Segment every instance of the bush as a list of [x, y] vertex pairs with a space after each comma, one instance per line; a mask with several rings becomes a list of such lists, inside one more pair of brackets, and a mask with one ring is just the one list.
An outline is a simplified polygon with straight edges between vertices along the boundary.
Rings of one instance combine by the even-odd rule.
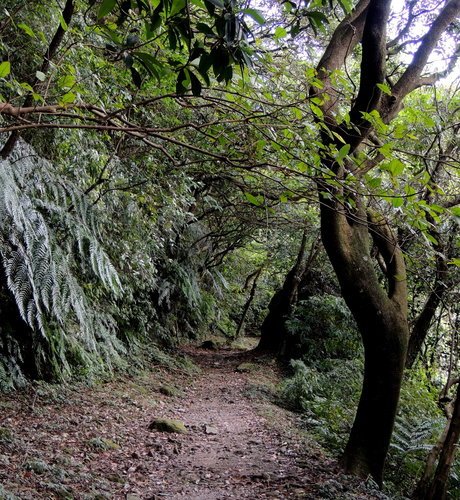
[[341, 450], [350, 431], [360, 393], [363, 365], [361, 359], [349, 360], [341, 360], [327, 359], [323, 366], [328, 365], [328, 369], [320, 371], [317, 367], [307, 367], [303, 361], [297, 360], [290, 362], [294, 372], [292, 376], [283, 382], [281, 390], [281, 398], [284, 405], [291, 409], [304, 413], [306, 426], [319, 441], [323, 445], [332, 451], [337, 452]]
[[312, 297], [304, 301], [299, 302], [294, 312], [286, 323], [288, 334], [295, 336], [295, 342], [303, 360], [308, 364], [316, 364], [326, 359], [346, 359], [351, 360], [361, 356], [362, 349], [358, 331], [354, 320], [347, 306], [342, 298], [330, 295]]

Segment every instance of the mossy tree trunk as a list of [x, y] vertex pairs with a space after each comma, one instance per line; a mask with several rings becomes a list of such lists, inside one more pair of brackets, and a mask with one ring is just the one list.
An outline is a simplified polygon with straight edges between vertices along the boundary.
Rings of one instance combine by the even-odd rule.
[[[337, 205], [323, 200], [321, 211], [322, 233], [323, 243], [339, 280], [343, 296], [357, 323], [361, 334], [365, 352], [365, 365], [362, 392], [350, 437], [342, 458], [342, 463], [346, 471], [364, 477], [371, 475], [378, 484], [382, 484], [383, 469], [392, 433], [403, 375], [408, 336], [405, 265], [402, 253], [393, 234], [384, 219], [372, 214], [366, 215], [366, 210], [362, 205], [353, 213], [337, 210]], [[371, 236], [386, 266], [387, 291], [383, 289], [371, 257]]]

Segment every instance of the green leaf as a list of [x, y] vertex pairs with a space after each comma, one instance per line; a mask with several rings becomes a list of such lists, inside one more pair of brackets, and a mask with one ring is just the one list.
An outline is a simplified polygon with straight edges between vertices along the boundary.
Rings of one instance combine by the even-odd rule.
[[287, 36], [288, 34], [287, 30], [284, 28], [280, 26], [275, 29], [274, 36], [275, 39], [278, 40]]
[[9, 61], [5, 61], [1, 63], [0, 64], [0, 78], [4, 78], [10, 74], [11, 69], [11, 65]]
[[453, 216], [454, 215], [456, 217], [460, 217], [460, 207], [452, 207], [450, 210]]
[[76, 79], [74, 75], [65, 75], [58, 80], [58, 86], [61, 88], [70, 88], [74, 86], [76, 81]]
[[376, 177], [368, 179], [368, 184], [371, 189], [379, 188], [381, 186], [382, 182], [382, 178], [380, 177]]
[[178, 94], [182, 94], [186, 92], [190, 84], [190, 81], [189, 74], [188, 70], [183, 68], [179, 71], [178, 76], [176, 82], [176, 93]]
[[135, 84], [137, 88], [140, 88], [142, 84], [142, 78], [140, 74], [134, 67], [130, 67], [131, 76], [134, 84]]
[[169, 14], [172, 17], [180, 12], [185, 9], [186, 4], [186, 0], [173, 0]]
[[18, 26], [21, 29], [28, 35], [33, 38], [37, 37], [31, 27], [24, 23], [19, 23]]
[[318, 11], [311, 11], [307, 12], [307, 14], [308, 19], [309, 18], [311, 25], [315, 32], [316, 32], [316, 28], [321, 29], [319, 30], [324, 31], [324, 26], [329, 24], [329, 21], [327, 17], [322, 12]]
[[339, 5], [340, 5], [346, 14], [350, 13], [352, 9], [352, 2], [349, 0], [338, 0]]
[[452, 260], [448, 262], [448, 264], [458, 266], [456, 267], [460, 267], [460, 258], [453, 258]]
[[42, 82], [46, 79], [46, 77], [45, 73], [44, 73], [40, 71], [36, 71], [36, 75], [35, 75], [38, 80]]
[[224, 7], [224, 3], [220, 0], [206, 0], [205, 3], [205, 4], [208, 3], [212, 4], [212, 5], [221, 9], [225, 8]]
[[248, 192], [245, 192], [244, 194], [248, 202], [252, 204], [253, 205], [261, 207], [263, 204], [264, 199], [262, 195], [255, 196]]
[[393, 207], [396, 208], [400, 207], [403, 205], [404, 201], [404, 199], [400, 197], [393, 197], [391, 201]]
[[315, 115], [320, 119], [323, 119], [324, 117], [323, 111], [317, 106], [311, 103], [310, 104], [310, 108]]
[[199, 80], [195, 74], [191, 71], [189, 69], [189, 75], [191, 83], [191, 87], [193, 95], [196, 96], [200, 96], [201, 94], [202, 86]]
[[148, 53], [144, 52], [134, 52], [133, 57], [137, 58], [147, 70], [150, 74], [156, 77], [159, 82], [161, 81], [160, 73], [161, 69], [157, 59], [152, 55]]
[[336, 156], [336, 160], [339, 162], [341, 162], [348, 154], [350, 150], [350, 144], [345, 144], [345, 145], [341, 147]]
[[199, 22], [198, 24], [197, 22], [196, 28], [202, 33], [209, 36], [216, 36], [213, 30], [210, 26], [205, 23], [201, 22]]
[[70, 104], [74, 102], [76, 98], [76, 95], [72, 92], [68, 92], [61, 97], [60, 102], [62, 104]]
[[390, 85], [378, 83], [377, 86], [382, 92], [390, 96], [392, 95], [391, 88], [388, 86]]
[[99, 8], [99, 10], [97, 16], [100, 19], [112, 12], [116, 5], [116, 0], [103, 0]]
[[240, 11], [243, 13], [251, 17], [254, 21], [260, 25], [262, 25], [266, 23], [266, 21], [261, 11], [256, 9], [251, 8], [247, 8]]
[[59, 17], [60, 21], [60, 24], [63, 30], [66, 31], [68, 30], [68, 26], [64, 18], [61, 13]]
[[391, 157], [391, 156], [393, 152], [393, 143], [391, 142], [387, 142], [389, 143], [386, 143], [378, 149], [381, 154], [382, 154], [387, 158]]
[[386, 167], [386, 168], [393, 176], [397, 176], [401, 175], [404, 170], [405, 166], [399, 159], [394, 159], [390, 161], [390, 162]]

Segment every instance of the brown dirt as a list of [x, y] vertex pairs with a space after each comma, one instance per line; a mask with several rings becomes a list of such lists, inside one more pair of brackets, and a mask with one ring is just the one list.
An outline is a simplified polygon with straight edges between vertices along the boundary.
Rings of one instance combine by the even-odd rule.
[[[72, 498], [77, 499], [204, 499], [370, 498], [358, 495], [323, 495], [317, 486], [333, 482], [333, 492], [337, 489], [334, 473], [336, 466], [319, 451], [308, 446], [298, 427], [297, 416], [270, 402], [270, 390], [278, 380], [275, 366], [256, 362], [249, 373], [236, 372], [236, 366], [250, 359], [250, 354], [233, 351], [214, 352], [190, 347], [187, 352], [201, 368], [200, 374], [191, 375], [158, 368], [142, 375], [109, 382], [93, 387], [67, 388], [38, 385], [22, 393], [0, 397], [0, 485], [0, 499], [8, 497], [6, 491], [22, 499]], [[154, 417], [182, 419], [188, 429], [188, 434], [169, 434], [148, 430], [149, 424]], [[173, 385], [182, 392], [178, 396], [167, 396], [160, 392], [162, 384]]]

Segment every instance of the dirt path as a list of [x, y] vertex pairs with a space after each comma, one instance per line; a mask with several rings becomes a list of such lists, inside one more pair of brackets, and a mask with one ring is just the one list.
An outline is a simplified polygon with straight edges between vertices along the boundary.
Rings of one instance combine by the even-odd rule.
[[166, 456], [168, 467], [162, 466], [161, 457], [158, 457], [158, 476], [153, 492], [174, 499], [186, 498], [207, 499], [235, 498], [246, 499], [305, 498], [306, 488], [300, 479], [304, 474], [300, 440], [291, 439], [288, 413], [255, 396], [251, 397], [251, 388], [257, 394], [257, 387], [251, 384], [250, 379], [263, 376], [263, 366], [249, 365], [255, 371], [250, 374], [234, 371], [246, 356], [230, 352], [217, 354], [207, 352], [195, 357], [203, 368], [203, 373], [188, 391], [186, 400], [182, 400], [180, 407], [168, 408], [166, 416], [175, 417], [183, 411], [183, 417], [191, 431], [190, 435], [178, 439], [158, 438], [177, 455]]
[[[0, 398], [0, 485], [0, 499], [107, 499], [204, 499], [371, 498], [363, 495], [341, 493], [343, 488], [335, 479], [333, 462], [307, 447], [296, 426], [296, 416], [274, 405], [267, 396], [273, 383], [277, 382], [273, 366], [253, 364], [249, 372], [238, 372], [237, 367], [244, 361], [248, 361], [248, 354], [231, 351], [214, 352], [191, 348], [188, 353], [201, 368], [200, 374], [188, 375], [159, 369], [127, 380], [112, 381], [92, 388], [67, 389], [39, 385], [27, 392]], [[156, 417], [180, 419], [187, 425], [188, 434], [170, 434], [149, 430], [149, 423]], [[178, 395], [167, 395], [172, 386], [178, 389]]]

